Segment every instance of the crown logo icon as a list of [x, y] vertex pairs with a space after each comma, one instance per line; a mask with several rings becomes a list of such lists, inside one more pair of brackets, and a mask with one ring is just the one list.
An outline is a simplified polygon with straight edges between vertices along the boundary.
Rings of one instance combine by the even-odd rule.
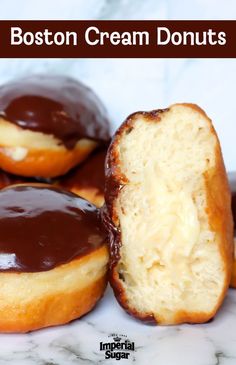
[[116, 342], [120, 342], [121, 341], [121, 337], [119, 337], [117, 336], [112, 339]]

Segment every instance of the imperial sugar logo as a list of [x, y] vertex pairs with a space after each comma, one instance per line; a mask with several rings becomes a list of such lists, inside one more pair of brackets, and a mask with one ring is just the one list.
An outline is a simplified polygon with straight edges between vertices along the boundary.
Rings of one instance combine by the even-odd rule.
[[134, 357], [133, 354], [135, 350], [135, 343], [130, 341], [127, 337], [126, 335], [122, 335], [112, 334], [108, 336], [108, 342], [100, 342], [100, 351], [104, 352], [105, 359], [113, 359], [118, 360], [125, 359], [129, 359], [132, 357]]

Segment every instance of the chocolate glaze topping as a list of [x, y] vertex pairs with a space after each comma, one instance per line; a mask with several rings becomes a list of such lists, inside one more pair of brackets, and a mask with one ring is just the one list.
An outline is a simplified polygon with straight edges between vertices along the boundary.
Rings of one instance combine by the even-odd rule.
[[99, 212], [97, 208], [85, 200], [71, 193], [60, 190], [54, 187], [30, 185], [24, 186], [17, 186], [9, 188], [0, 191], [0, 271], [35, 272], [49, 270], [61, 264], [69, 262], [73, 259], [87, 254], [104, 244], [106, 240], [106, 236], [100, 218]]
[[72, 170], [66, 175], [59, 180], [59, 185], [65, 188], [70, 190], [74, 187], [83, 188], [93, 188], [97, 189], [98, 193], [103, 194], [104, 190], [105, 182], [105, 160], [106, 156], [107, 148], [100, 148], [99, 150], [95, 150], [84, 162]]
[[73, 148], [79, 139], [87, 138], [99, 141], [108, 141], [110, 138], [109, 123], [105, 109], [93, 91], [74, 79], [64, 76], [34, 75], [14, 81], [0, 87], [0, 116], [8, 121], [17, 125], [22, 128], [53, 135], [57, 138], [69, 149]]

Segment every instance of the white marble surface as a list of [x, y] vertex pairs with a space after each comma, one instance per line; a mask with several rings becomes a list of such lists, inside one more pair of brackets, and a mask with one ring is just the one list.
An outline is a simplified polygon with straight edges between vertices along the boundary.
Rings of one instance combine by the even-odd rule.
[[[236, 365], [236, 292], [231, 289], [223, 306], [214, 320], [209, 323], [200, 325], [187, 325], [164, 327], [146, 325], [131, 318], [116, 303], [110, 290], [108, 290], [104, 298], [92, 312], [83, 318], [68, 325], [54, 328], [46, 329], [23, 335], [0, 335], [0, 365], [76, 365], [118, 364], [159, 365]], [[112, 333], [125, 334], [135, 345], [136, 351], [131, 355], [130, 360], [104, 360], [104, 352], [99, 351], [99, 343], [108, 341]]]
[[[221, 310], [212, 322], [202, 325], [188, 325], [169, 327], [148, 326], [129, 317], [118, 305], [109, 289], [105, 296], [93, 312], [82, 319], [65, 326], [43, 330], [25, 335], [0, 335], [0, 365], [10, 364], [29, 365], [116, 364], [116, 363], [129, 364], [134, 363], [142, 365], [236, 365], [236, 291], [231, 290]], [[168, 106], [170, 103], [185, 101], [197, 103], [204, 108], [213, 120], [221, 141], [227, 170], [236, 170], [236, 153], [234, 152], [236, 128], [235, 107], [236, 61], [224, 59], [158, 60], [147, 59], [133, 60], [101, 59], [97, 60], [43, 59], [41, 60], [0, 60], [0, 83], [21, 75], [40, 72], [61, 73], [77, 77], [93, 88], [105, 103], [113, 121], [113, 128], [119, 125], [128, 114], [137, 110], [146, 110]], [[118, 0], [49, 0], [34, 1], [28, 0], [1, 0], [1, 19], [234, 19], [236, 14], [236, 0]], [[104, 359], [104, 353], [99, 352], [99, 342], [108, 340], [107, 336], [114, 332], [126, 335], [136, 346], [136, 351], [130, 360], [112, 361]]]

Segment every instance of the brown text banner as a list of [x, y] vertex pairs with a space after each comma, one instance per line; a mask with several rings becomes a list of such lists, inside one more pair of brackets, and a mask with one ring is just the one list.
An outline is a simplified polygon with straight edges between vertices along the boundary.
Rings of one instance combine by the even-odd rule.
[[0, 21], [0, 58], [232, 58], [236, 57], [236, 21], [165, 21], [161, 20], [151, 21], [45, 21]]

